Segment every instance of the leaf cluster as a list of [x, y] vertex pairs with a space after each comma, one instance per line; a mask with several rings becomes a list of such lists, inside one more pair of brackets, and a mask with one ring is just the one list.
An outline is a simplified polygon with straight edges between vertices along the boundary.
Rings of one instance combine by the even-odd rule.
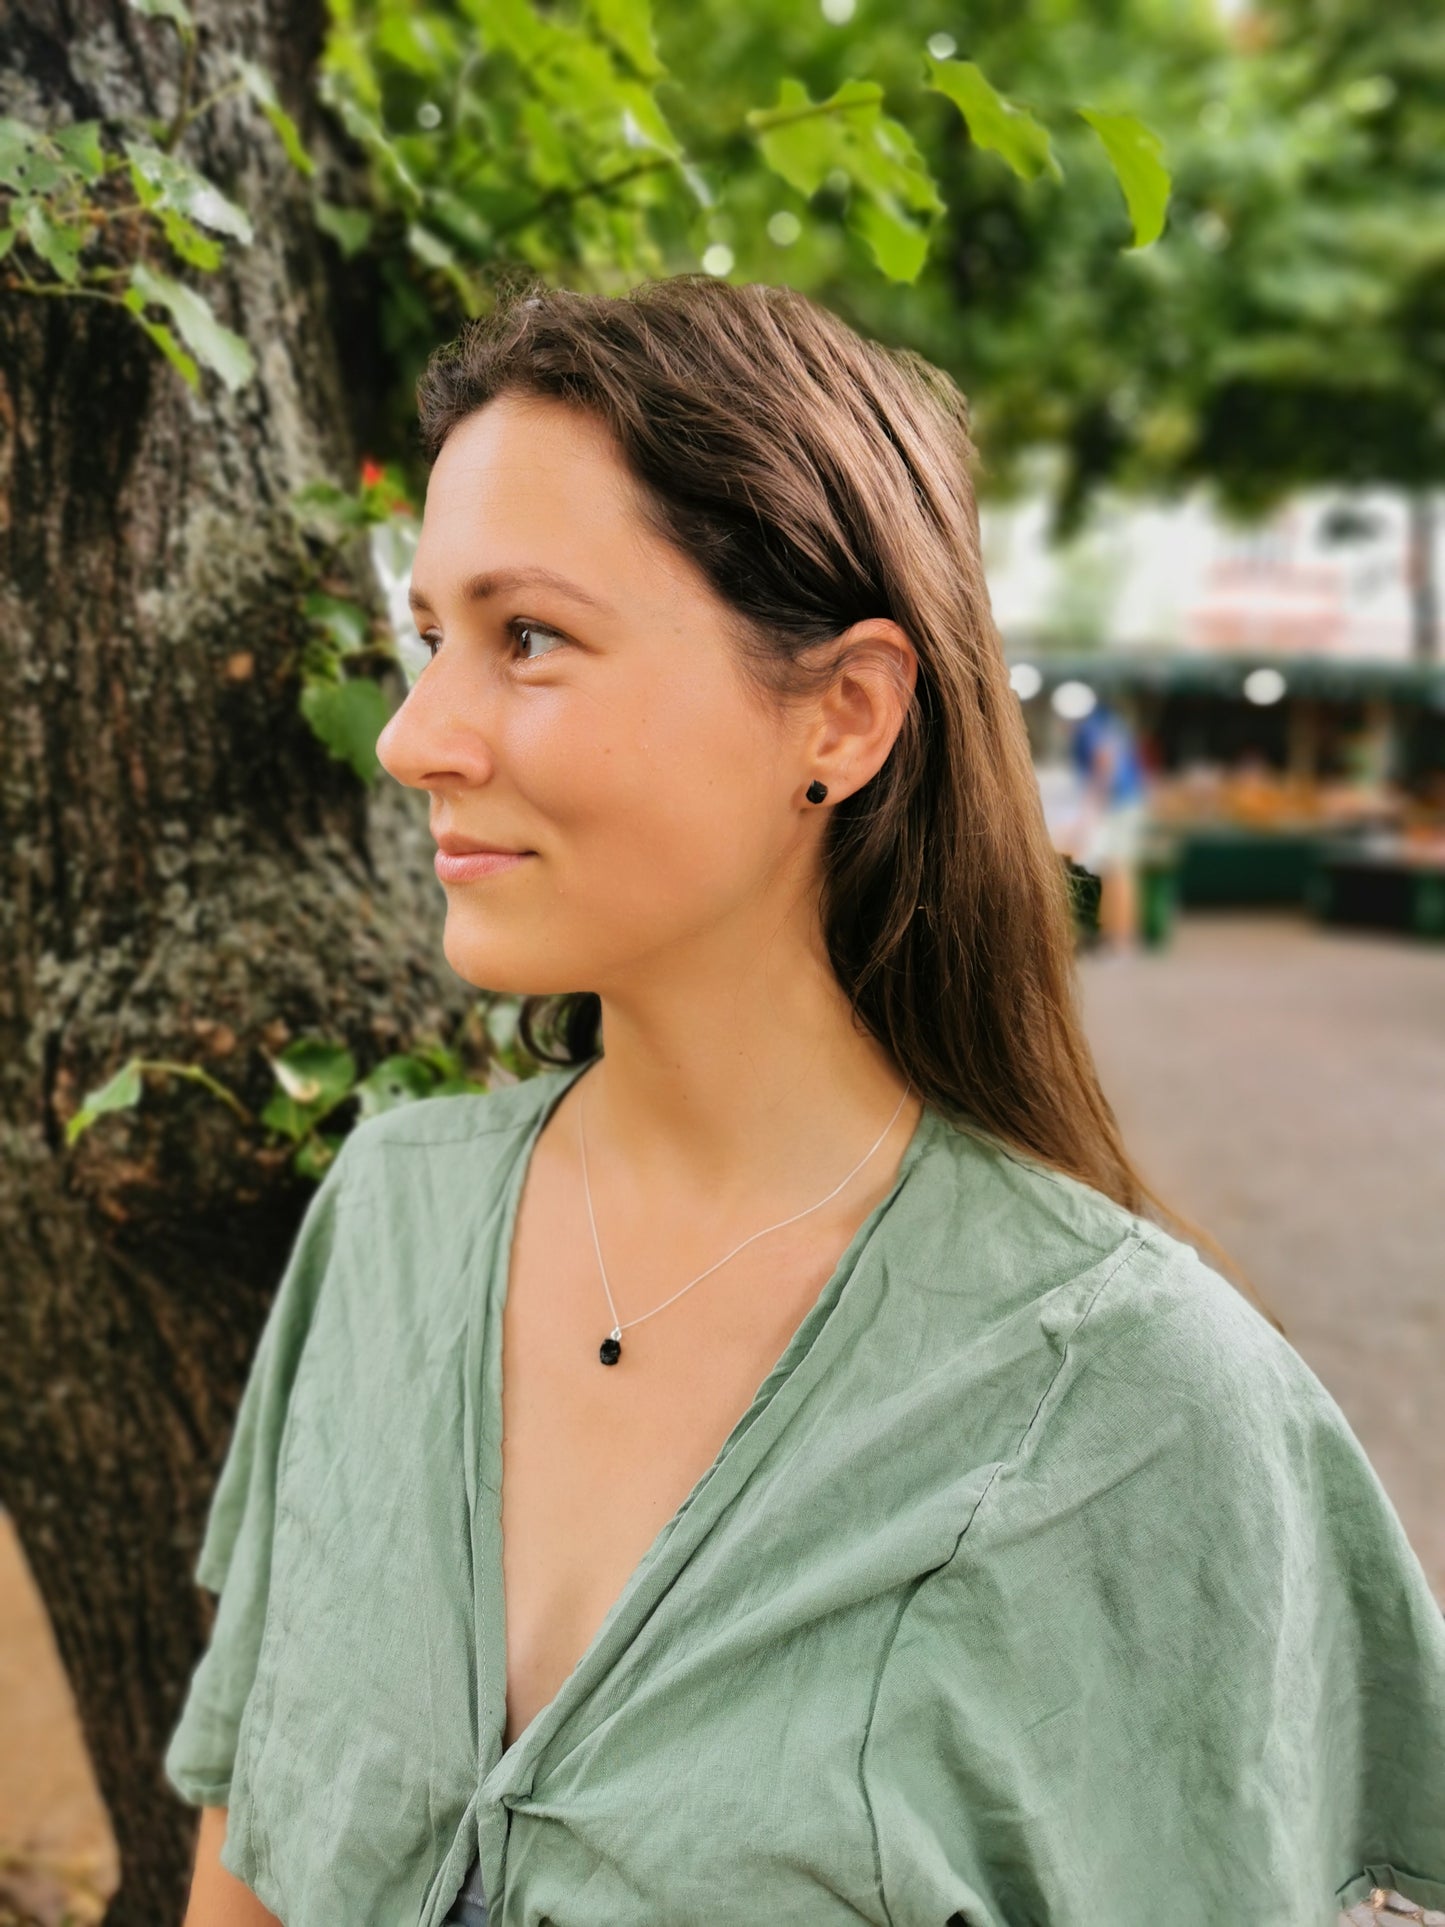
[[[360, 1076], [353, 1053], [343, 1044], [316, 1038], [297, 1038], [280, 1053], [266, 1056], [276, 1089], [256, 1116], [231, 1091], [198, 1065], [132, 1057], [101, 1086], [88, 1093], [66, 1125], [66, 1143], [71, 1146], [102, 1116], [136, 1108], [144, 1096], [145, 1074], [183, 1078], [198, 1083], [234, 1111], [246, 1127], [264, 1134], [268, 1143], [285, 1142], [293, 1146], [292, 1166], [299, 1176], [320, 1180], [347, 1134], [334, 1128], [336, 1112], [353, 1104], [352, 1124], [398, 1106], [431, 1097], [484, 1090], [533, 1077], [543, 1067], [522, 1048], [517, 1033], [521, 1000], [511, 994], [485, 992], [474, 1003], [467, 1017], [460, 1049], [437, 1038], [423, 1038], [413, 1050], [388, 1056]], [[479, 1078], [470, 1074], [469, 1061], [485, 1073]]]
[[[827, 27], [810, 8], [769, 6], [762, 51], [737, 39], [735, 10], [707, 4], [659, 15], [676, 46], [664, 56], [648, 0], [456, 0], [426, 8], [396, 0], [334, 0], [318, 81], [320, 97], [367, 159], [367, 218], [344, 245], [373, 255], [382, 292], [381, 329], [396, 375], [386, 416], [392, 446], [406, 447], [416, 374], [439, 335], [492, 305], [499, 283], [520, 268], [572, 285], [616, 293], [644, 277], [698, 266], [723, 276], [757, 258], [751, 236], [764, 232], [793, 284], [813, 287], [833, 269], [905, 287], [916, 283], [949, 227], [936, 170], [953, 128], [993, 166], [1029, 181], [1042, 167], [1059, 180], [1064, 171], [1040, 115], [998, 91], [976, 61], [928, 56], [920, 30], [899, 80], [911, 116], [889, 111], [890, 88], [867, 72], [883, 32], [859, 35], [855, 70], [820, 88], [815, 77]], [[1115, 101], [1079, 108], [1064, 102], [1049, 111], [1085, 129], [1124, 193], [1131, 247], [1144, 247], [1160, 231], [1169, 183], [1157, 135]], [[922, 112], [931, 97], [947, 118]]]
[[192, 389], [200, 386], [199, 365], [211, 369], [233, 393], [255, 375], [254, 359], [246, 340], [220, 322], [203, 291], [177, 278], [176, 265], [212, 273], [222, 265], [228, 244], [249, 245], [254, 237], [251, 218], [177, 150], [190, 126], [227, 94], [243, 89], [260, 105], [298, 167], [309, 173], [311, 165], [264, 69], [239, 57], [231, 81], [202, 102], [191, 101], [197, 31], [183, 0], [128, 0], [135, 13], [166, 21], [175, 31], [183, 62], [179, 106], [169, 122], [142, 117], [74, 122], [51, 130], [0, 117], [0, 262], [9, 262], [4, 284], [30, 295], [56, 295], [106, 301], [126, 310]]

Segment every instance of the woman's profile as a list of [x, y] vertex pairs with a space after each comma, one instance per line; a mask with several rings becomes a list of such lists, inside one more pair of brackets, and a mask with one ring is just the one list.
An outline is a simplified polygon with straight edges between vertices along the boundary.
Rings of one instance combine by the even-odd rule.
[[1076, 1006], [1069, 886], [1050, 840], [981, 570], [966, 401], [940, 370], [866, 340], [795, 291], [684, 274], [614, 297], [517, 287], [432, 357], [418, 388], [429, 487], [410, 591], [430, 658], [377, 744], [384, 770], [428, 799], [450, 965], [476, 987], [523, 997], [522, 1040], [544, 1068], [514, 1085], [401, 1105], [354, 1128], [310, 1203], [250, 1372], [196, 1570], [218, 1613], [165, 1761], [172, 1786], [205, 1814], [188, 1922], [316, 1927], [691, 1927], [718, 1921], [892, 1927], [1324, 1927], [1383, 1885], [1445, 1907], [1445, 1624], [1397, 1516], [1337, 1405], [1270, 1318], [1201, 1257], [1132, 1165], [1093, 1067]]

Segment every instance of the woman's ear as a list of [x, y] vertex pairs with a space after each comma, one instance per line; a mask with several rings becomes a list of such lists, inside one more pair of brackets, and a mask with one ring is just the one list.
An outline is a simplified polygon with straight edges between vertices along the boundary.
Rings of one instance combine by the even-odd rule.
[[852, 625], [832, 645], [840, 652], [838, 674], [817, 701], [818, 719], [806, 742], [806, 753], [837, 800], [862, 788], [885, 762], [901, 728], [916, 686], [918, 657], [905, 631], [891, 618], [869, 618]]

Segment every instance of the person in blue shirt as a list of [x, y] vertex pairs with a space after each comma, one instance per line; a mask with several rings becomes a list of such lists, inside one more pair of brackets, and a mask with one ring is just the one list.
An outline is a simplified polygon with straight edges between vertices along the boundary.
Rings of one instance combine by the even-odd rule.
[[1101, 879], [1099, 918], [1101, 947], [1106, 954], [1125, 954], [1137, 946], [1139, 898], [1137, 872], [1148, 811], [1148, 792], [1136, 738], [1125, 716], [1101, 698], [1075, 726], [1070, 744], [1070, 760], [1081, 781], [1082, 801], [1076, 830], [1074, 859]]

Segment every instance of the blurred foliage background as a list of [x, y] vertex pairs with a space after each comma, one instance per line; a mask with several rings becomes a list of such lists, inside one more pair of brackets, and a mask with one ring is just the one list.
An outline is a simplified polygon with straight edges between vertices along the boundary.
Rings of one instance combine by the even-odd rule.
[[[1274, 0], [1242, 12], [1201, 0], [971, 5], [964, 14], [915, 1], [832, 9], [762, 0], [658, 8], [651, 37], [634, 11], [618, 34], [644, 79], [627, 82], [593, 36], [480, 0], [472, 19], [492, 41], [484, 51], [458, 12], [337, 6], [324, 63], [326, 92], [373, 152], [372, 207], [412, 221], [410, 265], [394, 257], [383, 280], [399, 374], [376, 445], [403, 445], [413, 371], [450, 306], [458, 319], [481, 299], [464, 266], [510, 254], [562, 279], [604, 287], [726, 253], [730, 275], [797, 284], [880, 336], [913, 346], [952, 372], [972, 399], [991, 486], [1007, 487], [1028, 447], [1045, 441], [1069, 452], [1058, 500], [1059, 532], [1074, 527], [1099, 483], [1164, 490], [1204, 476], [1241, 507], [1259, 508], [1291, 487], [1319, 479], [1421, 484], [1439, 472], [1445, 451], [1445, 18], [1347, 0]], [[747, 133], [747, 116], [778, 94], [780, 74], [821, 103], [852, 81], [876, 83], [899, 130], [895, 228], [923, 230], [927, 245], [869, 248], [870, 188], [840, 150], [811, 194], [781, 181]], [[1080, 105], [1138, 116], [1161, 137], [1174, 186], [1159, 242], [1134, 249], [1125, 200]], [[1006, 165], [926, 77], [938, 62], [971, 62], [1045, 127], [1049, 165]], [[620, 10], [597, 8], [593, 24], [617, 26]], [[637, 147], [617, 131], [631, 105]]]
[[[163, 347], [168, 336], [233, 383], [248, 373], [244, 345], [206, 323], [194, 274], [249, 237], [249, 219], [185, 161], [187, 127], [226, 91], [248, 90], [312, 183], [312, 209], [376, 316], [352, 344], [361, 439], [414, 496], [422, 479], [410, 439], [415, 375], [437, 340], [489, 304], [498, 276], [523, 267], [570, 285], [617, 291], [640, 277], [691, 268], [800, 286], [878, 336], [914, 347], [951, 372], [973, 401], [987, 490], [1009, 493], [1033, 447], [1058, 449], [1054, 532], [1074, 533], [1100, 485], [1167, 493], [1207, 478], [1226, 505], [1256, 513], [1292, 488], [1321, 480], [1425, 488], [1445, 454], [1444, 18], [1352, 0], [1092, 0], [981, 1], [961, 11], [913, 0], [699, 0], [650, 8], [644, 0], [471, 0], [420, 8], [395, 0], [330, 0], [313, 85], [334, 139], [317, 168], [265, 69], [248, 59], [205, 101], [184, 90], [175, 118], [152, 126], [166, 163], [124, 158], [98, 123], [92, 169], [81, 178], [75, 127], [51, 155], [90, 205], [48, 205], [18, 121], [0, 123], [0, 181], [11, 284], [127, 301]], [[94, 206], [127, 169], [157, 235], [128, 256]], [[190, 78], [197, 40], [184, 0], [131, 0], [135, 11], [175, 30], [177, 71]]]

